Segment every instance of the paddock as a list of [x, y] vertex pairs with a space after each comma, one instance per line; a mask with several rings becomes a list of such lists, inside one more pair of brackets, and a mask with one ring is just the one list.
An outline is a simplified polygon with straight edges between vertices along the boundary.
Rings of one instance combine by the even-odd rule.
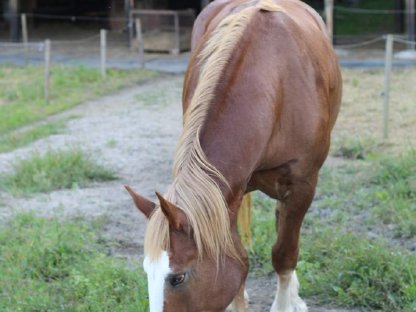
[[[343, 279], [337, 280], [327, 288], [320, 284], [318, 292], [313, 290], [314, 278], [308, 272], [315, 272], [313, 255], [324, 249], [334, 257], [340, 257], [340, 251], [332, 243], [325, 231], [333, 232], [332, 239], [343, 239], [347, 234], [351, 242], [358, 237], [363, 244], [381, 252], [406, 255], [415, 262], [416, 230], [412, 224], [416, 213], [414, 202], [416, 177], [414, 151], [416, 142], [415, 97], [416, 69], [410, 68], [394, 68], [392, 75], [389, 139], [382, 139], [383, 119], [383, 89], [384, 73], [382, 68], [358, 69], [343, 69], [344, 95], [341, 111], [333, 135], [331, 152], [321, 175], [318, 191], [305, 223], [306, 238], [302, 242], [303, 253], [299, 265], [300, 278], [305, 286], [303, 293], [312, 311], [353, 311], [369, 307], [386, 311], [412, 304], [411, 288], [416, 286], [404, 278], [402, 286], [407, 288], [392, 293], [395, 301], [373, 302], [370, 296], [383, 296], [382, 289], [372, 288], [373, 294], [366, 296], [370, 288], [358, 288], [362, 294], [355, 293], [362, 278]], [[154, 190], [164, 192], [169, 182], [172, 156], [181, 125], [181, 100], [182, 75], [168, 76], [163, 75], [149, 79], [139, 85], [82, 103], [71, 109], [47, 118], [41, 122], [61, 121], [65, 126], [62, 132], [33, 140], [21, 147], [0, 154], [0, 170], [2, 178], [13, 174], [15, 169], [12, 165], [23, 159], [31, 159], [35, 153], [42, 154], [49, 150], [68, 150], [80, 148], [96, 162], [115, 173], [118, 179], [106, 182], [93, 182], [83, 186], [75, 184], [70, 188], [23, 195], [15, 194], [1, 183], [0, 198], [0, 213], [2, 222], [11, 222], [16, 215], [30, 210], [35, 216], [61, 222], [78, 218], [88, 223], [100, 218], [102, 225], [95, 234], [105, 239], [101, 246], [110, 257], [121, 259], [124, 266], [131, 268], [140, 267], [145, 221], [134, 208], [122, 185], [128, 183], [150, 198], [154, 198]], [[252, 311], [268, 311], [273, 298], [274, 285], [266, 259], [268, 255], [266, 238], [273, 226], [265, 216], [273, 216], [269, 202], [260, 195], [255, 195], [253, 217], [253, 226], [255, 245], [251, 253], [251, 271], [248, 286]], [[377, 183], [374, 179], [384, 172], [385, 157], [400, 167], [402, 154], [411, 157], [403, 171], [407, 172], [400, 182], [404, 198], [394, 185]], [[13, 104], [14, 96], [10, 95], [0, 101], [0, 108]], [[36, 122], [23, 128], [4, 133], [2, 137], [36, 127]], [[12, 294], [8, 293], [2, 303], [14, 310]], [[394, 279], [386, 272], [377, 272], [375, 278]], [[396, 258], [384, 264], [394, 270]], [[330, 277], [330, 272], [324, 272], [319, 277], [323, 280]], [[364, 275], [365, 280], [371, 284], [371, 275]], [[8, 78], [1, 78], [0, 86], [4, 86]], [[322, 239], [328, 240], [328, 246], [322, 246]], [[51, 307], [57, 298], [45, 303]], [[350, 254], [357, 262], [360, 255]], [[386, 241], [386, 245], [379, 245], [378, 240]], [[403, 299], [405, 290], [409, 299]], [[370, 266], [379, 265], [369, 261]], [[337, 287], [338, 292], [333, 292], [333, 287]], [[338, 261], [343, 264], [342, 256]], [[39, 242], [35, 237], [33, 243]]]

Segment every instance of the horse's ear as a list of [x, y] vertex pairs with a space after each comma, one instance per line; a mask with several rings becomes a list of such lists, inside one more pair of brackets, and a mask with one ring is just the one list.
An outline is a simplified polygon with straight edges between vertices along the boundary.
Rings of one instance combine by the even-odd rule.
[[137, 208], [149, 219], [156, 205], [151, 201], [139, 195], [130, 188], [130, 187], [126, 185], [124, 186], [131, 196]]
[[186, 216], [183, 211], [176, 206], [165, 199], [163, 197], [160, 193], [156, 192], [156, 196], [157, 196], [160, 202], [160, 205], [163, 212], [169, 221], [170, 225], [171, 225], [177, 230], [184, 229], [187, 224], [187, 220]]

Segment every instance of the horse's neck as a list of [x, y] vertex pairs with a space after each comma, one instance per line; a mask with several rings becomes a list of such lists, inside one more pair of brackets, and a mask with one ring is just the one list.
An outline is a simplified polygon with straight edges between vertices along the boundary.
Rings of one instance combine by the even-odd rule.
[[[261, 154], [260, 150], [256, 151], [252, 148], [257, 144], [245, 138], [249, 137], [243, 132], [250, 131], [249, 129], [240, 129], [236, 124], [232, 117], [238, 116], [231, 113], [230, 120], [225, 116], [219, 121], [209, 114], [203, 129], [200, 134], [201, 146], [209, 162], [222, 174], [229, 185], [222, 187], [223, 193], [230, 207], [235, 206], [238, 208], [240, 201], [247, 188], [247, 184], [256, 168]], [[243, 118], [242, 113], [237, 117]]]
[[[271, 98], [263, 94], [273, 94], [274, 90], [270, 90], [271, 85], [265, 77], [264, 72], [269, 73], [270, 64], [263, 60], [253, 59], [260, 53], [253, 53], [246, 55], [246, 49], [235, 48], [231, 58], [227, 63], [227, 70], [223, 70], [214, 66], [212, 70], [220, 70], [220, 77], [214, 88], [209, 95], [208, 100], [202, 106], [206, 108], [204, 119], [199, 131], [200, 144], [209, 162], [222, 173], [231, 186], [231, 192], [239, 195], [245, 192], [248, 182], [252, 174], [262, 162], [262, 158], [274, 126], [273, 105], [265, 101]], [[185, 112], [196, 104], [191, 102], [197, 98], [205, 82], [200, 76], [201, 68], [196, 59], [192, 59], [185, 81], [183, 99]], [[240, 44], [247, 46], [244, 37]], [[233, 196], [224, 194], [227, 199]], [[261, 115], [257, 112], [265, 112]]]

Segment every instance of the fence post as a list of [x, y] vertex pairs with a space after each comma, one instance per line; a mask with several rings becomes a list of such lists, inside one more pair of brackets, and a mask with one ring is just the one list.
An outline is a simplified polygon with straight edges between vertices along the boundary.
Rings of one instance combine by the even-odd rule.
[[6, 2], [3, 1], [3, 3], [7, 3], [8, 2], [10, 18], [9, 24], [10, 30], [10, 37], [11, 41], [18, 42], [19, 38], [19, 0], [10, 0]]
[[22, 36], [22, 40], [24, 45], [25, 57], [25, 62], [27, 66], [28, 60], [28, 36], [27, 23], [26, 14], [24, 13], [22, 14], [21, 15], [21, 20]]
[[133, 13], [134, 12], [130, 11], [128, 17], [128, 42], [129, 40], [128, 44], [130, 49], [133, 50], [133, 38], [134, 34], [133, 29]]
[[132, 41], [131, 43], [132, 36], [131, 35], [132, 27], [131, 22], [132, 24], [132, 20], [130, 17], [130, 13], [131, 11], [134, 7], [134, 1], [130, 0], [124, 0], [125, 19], [126, 21], [125, 27], [128, 29], [127, 38], [126, 38], [128, 42], [127, 43], [129, 48], [131, 48]]
[[44, 85], [44, 89], [45, 101], [48, 105], [49, 104], [50, 96], [50, 86], [51, 58], [51, 41], [48, 39], [46, 39], [44, 45], [45, 66]]
[[325, 17], [328, 35], [329, 35], [331, 42], [333, 42], [333, 20], [334, 4], [334, 0], [325, 0]]
[[104, 80], [106, 77], [106, 31], [105, 29], [101, 29], [100, 32], [100, 46], [101, 64], [101, 75]]
[[407, 0], [406, 3], [407, 19], [407, 23], [408, 41], [412, 42], [408, 44], [408, 49], [411, 50], [415, 50], [415, 42], [414, 44], [415, 38], [415, 0]]
[[392, 34], [388, 34], [386, 38], [385, 55], [385, 67], [384, 90], [384, 94], [383, 117], [383, 139], [388, 139], [388, 130], [389, 108], [390, 84], [390, 80], [392, 68], [393, 54], [393, 49], [394, 37]]
[[176, 55], [180, 53], [181, 49], [180, 48], [180, 32], [179, 17], [179, 13], [177, 12], [175, 12], [174, 16], [174, 20], [175, 38], [175, 47], [172, 51], [172, 53]]
[[144, 52], [144, 45], [142, 31], [141, 21], [138, 17], [135, 21], [136, 31], [137, 40], [139, 56], [141, 65], [142, 69], [143, 68], [145, 67]]

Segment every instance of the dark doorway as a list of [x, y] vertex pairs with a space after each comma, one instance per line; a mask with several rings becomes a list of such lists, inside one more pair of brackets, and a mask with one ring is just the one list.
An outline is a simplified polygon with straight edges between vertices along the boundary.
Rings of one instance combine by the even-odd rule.
[[201, 10], [201, 0], [184, 0], [180, 1], [170, 0], [168, 2], [168, 9], [174, 10], [191, 9], [196, 10], [194, 11], [198, 14]]

